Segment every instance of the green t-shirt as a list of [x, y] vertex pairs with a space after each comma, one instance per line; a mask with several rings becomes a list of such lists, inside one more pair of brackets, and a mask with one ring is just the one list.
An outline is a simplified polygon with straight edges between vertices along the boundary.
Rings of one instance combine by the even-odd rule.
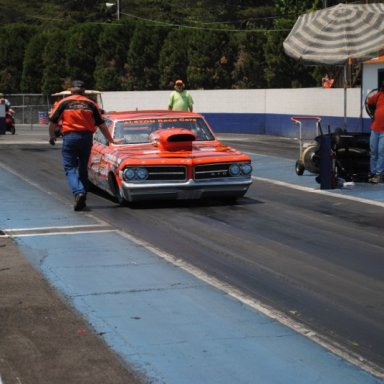
[[191, 96], [188, 91], [185, 90], [181, 92], [173, 91], [170, 96], [169, 101], [169, 106], [172, 110], [187, 111], [189, 110], [189, 106], [193, 104], [193, 100]]

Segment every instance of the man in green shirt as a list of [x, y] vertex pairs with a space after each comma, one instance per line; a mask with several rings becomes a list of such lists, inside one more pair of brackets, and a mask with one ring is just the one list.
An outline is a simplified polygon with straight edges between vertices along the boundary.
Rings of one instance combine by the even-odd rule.
[[169, 103], [168, 110], [188, 111], [193, 112], [193, 100], [189, 92], [185, 90], [185, 86], [182, 80], [177, 80], [175, 83], [175, 91], [172, 92], [169, 98]]

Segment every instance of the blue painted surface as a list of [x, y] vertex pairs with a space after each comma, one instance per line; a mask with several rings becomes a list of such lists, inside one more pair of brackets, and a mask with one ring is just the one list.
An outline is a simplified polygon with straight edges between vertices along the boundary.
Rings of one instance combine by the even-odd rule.
[[[55, 199], [49, 198], [45, 198], [46, 194], [42, 194], [40, 190], [32, 186], [28, 186], [24, 181], [17, 177], [10, 174], [0, 168], [0, 193], [3, 199], [0, 208], [1, 213], [0, 218], [1, 229], [14, 228], [25, 228], [62, 226], [73, 225], [73, 214], [70, 210], [71, 206], [59, 203]], [[77, 225], [86, 225], [94, 222], [85, 216], [76, 218]]]
[[204, 113], [205, 117], [213, 129], [217, 133], [236, 133], [259, 134], [265, 134], [266, 132], [265, 114], [253, 113]]
[[[279, 182], [283, 182], [295, 186], [304, 187], [314, 191], [320, 190], [320, 184], [316, 182], [315, 178], [317, 175], [311, 173], [306, 170], [302, 176], [298, 176], [295, 172], [295, 160], [291, 160], [274, 157], [260, 155], [256, 155], [248, 153], [252, 159], [254, 169], [253, 174], [258, 177]], [[384, 184], [373, 184], [362, 182], [359, 182], [340, 188], [331, 189], [330, 192], [344, 196], [362, 199], [373, 202], [384, 203]]]
[[[243, 113], [204, 113], [204, 115], [216, 133], [231, 133], [254, 134], [264, 134], [276, 136], [291, 137], [298, 137], [298, 126], [291, 121], [292, 115], [280, 114]], [[370, 119], [364, 118], [347, 118], [348, 132], [369, 132]], [[328, 126], [332, 133], [339, 127], [344, 128], [344, 118], [332, 116], [321, 116], [321, 123], [324, 133], [328, 133]], [[308, 126], [303, 128], [303, 138], [314, 138], [313, 127]], [[309, 131], [307, 135], [305, 131]]]
[[[89, 322], [92, 326], [127, 363], [148, 376], [152, 383], [203, 384], [240, 384], [244, 383], [261, 384], [293, 383], [298, 384], [377, 384], [383, 382], [342, 360], [308, 339], [236, 300], [224, 293], [171, 264], [151, 251], [116, 232], [91, 233], [18, 237], [17, 241], [23, 252], [46, 277], [49, 281]], [[56, 226], [60, 219], [62, 225], [97, 224], [96, 220], [86, 212], [76, 213], [68, 206], [0, 168], [0, 198], [3, 203], [0, 207], [0, 229]], [[273, 169], [275, 178], [279, 176], [275, 168], [281, 168], [282, 159], [256, 156], [255, 175], [269, 177]], [[287, 164], [285, 169], [278, 169], [287, 177], [299, 178], [300, 182], [314, 182], [312, 176], [298, 176], [294, 174], [292, 164]], [[42, 210], [38, 201], [44, 201], [44, 206], [50, 208]]]

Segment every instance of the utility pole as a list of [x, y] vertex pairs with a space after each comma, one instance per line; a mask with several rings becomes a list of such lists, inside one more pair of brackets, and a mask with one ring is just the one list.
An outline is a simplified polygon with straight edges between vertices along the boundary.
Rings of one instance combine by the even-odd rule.
[[120, 5], [120, 0], [115, 0], [117, 1], [116, 4], [117, 9], [116, 11], [117, 19], [119, 22], [120, 18], [120, 14], [121, 12]]
[[120, 19], [121, 10], [120, 7], [120, 0], [116, 0], [116, 3], [105, 3], [105, 4], [107, 8], [116, 7], [116, 16], [118, 22]]

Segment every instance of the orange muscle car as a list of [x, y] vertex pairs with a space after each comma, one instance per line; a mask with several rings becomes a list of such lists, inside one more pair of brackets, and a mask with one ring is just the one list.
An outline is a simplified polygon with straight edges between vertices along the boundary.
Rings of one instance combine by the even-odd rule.
[[115, 197], [119, 204], [124, 205], [128, 202], [143, 200], [171, 199], [172, 200], [214, 198], [234, 199], [244, 196], [252, 182], [251, 176], [252, 168], [250, 157], [218, 141], [202, 114], [177, 111], [130, 111], [128, 112], [110, 112], [103, 116], [116, 144], [109, 145], [99, 130], [95, 134], [88, 169], [90, 182]]

